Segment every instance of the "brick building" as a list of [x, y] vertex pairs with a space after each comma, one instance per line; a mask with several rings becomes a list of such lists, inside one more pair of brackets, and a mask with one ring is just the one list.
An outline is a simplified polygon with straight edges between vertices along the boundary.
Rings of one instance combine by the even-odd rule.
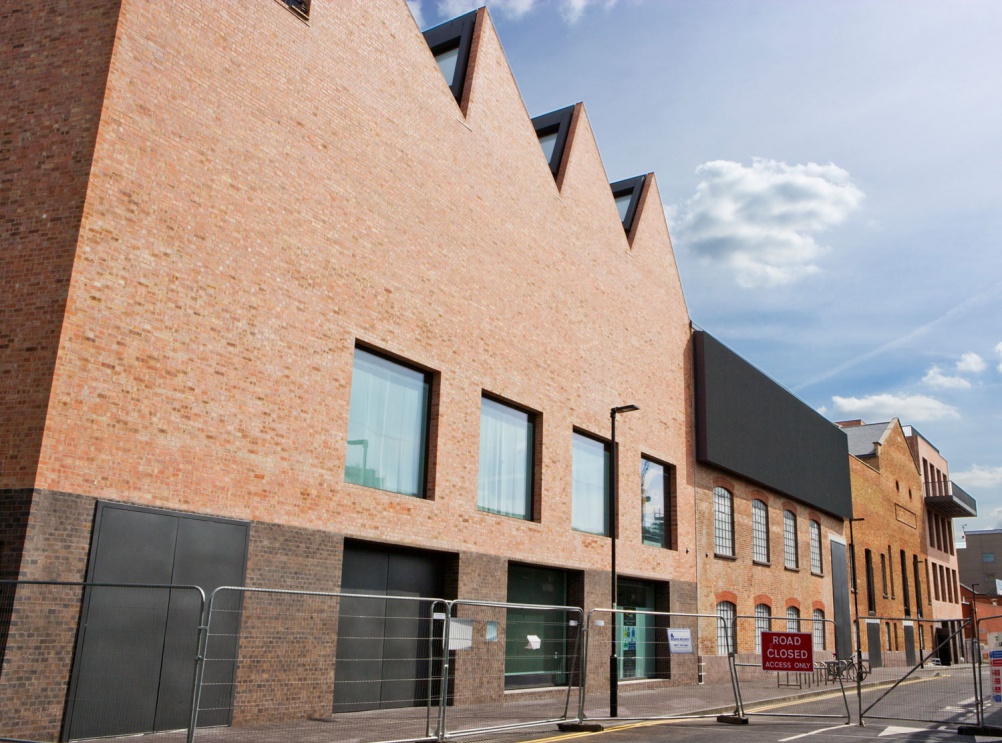
[[949, 638], [952, 658], [961, 656], [961, 640], [954, 636], [961, 614], [959, 585], [952, 547], [952, 517], [961, 513], [958, 509], [973, 509], [973, 500], [963, 501], [931, 488], [922, 471], [929, 471], [931, 461], [945, 473], [945, 461], [921, 434], [895, 420], [870, 425], [858, 420], [838, 423], [848, 435], [853, 504], [857, 591], [855, 601], [863, 628], [860, 644], [873, 666], [890, 663], [914, 664], [929, 650]]
[[[609, 605], [609, 409], [635, 403], [617, 430], [620, 605], [692, 612], [704, 605], [697, 596], [698, 506], [716, 480], [695, 464], [693, 338], [655, 177], [651, 174], [609, 184], [583, 105], [532, 118], [525, 110], [488, 13], [484, 9], [422, 35], [402, 0], [214, 5], [203, 1], [69, 0], [36, 8], [4, 7], [3, 95], [5, 188], [0, 316], [0, 495], [5, 516], [0, 543], [3, 577], [40, 580], [266, 586], [333, 592], [343, 590], [591, 607]], [[31, 691], [32, 706], [0, 710], [26, 737], [61, 730], [69, 737], [152, 731], [178, 722], [160, 720], [168, 693], [123, 687], [114, 694], [141, 694], [151, 716], [113, 726], [63, 707], [70, 683], [83, 684], [94, 638], [76, 624], [80, 606], [70, 607], [47, 628], [54, 646], [80, 649], [45, 658], [1, 641], [0, 701], [16, 686]], [[774, 573], [773, 607], [830, 605], [827, 566], [820, 575]], [[787, 489], [761, 490], [771, 509], [794, 509], [807, 565], [810, 523], [819, 522], [824, 541], [839, 535], [838, 506], [786, 505]], [[340, 693], [332, 662], [316, 657], [303, 714], [328, 714]], [[506, 688], [568, 683], [566, 667], [505, 670]], [[732, 483], [741, 504], [756, 495], [753, 473]], [[664, 678], [663, 666], [635, 659], [638, 677]], [[272, 620], [246, 603], [243, 628]], [[379, 684], [366, 699], [345, 702], [351, 710], [379, 704]], [[223, 715], [222, 723], [261, 720], [249, 712]], [[336, 643], [337, 618], [318, 628]], [[273, 682], [295, 672], [275, 660]], [[602, 682], [603, 657], [586, 670]], [[233, 708], [254, 709], [254, 699], [236, 699]], [[542, 640], [567, 645], [567, 635]]]

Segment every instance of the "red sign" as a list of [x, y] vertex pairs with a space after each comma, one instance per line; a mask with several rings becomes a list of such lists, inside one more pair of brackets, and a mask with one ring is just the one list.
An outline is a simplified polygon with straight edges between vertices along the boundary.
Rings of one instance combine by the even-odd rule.
[[994, 658], [990, 659], [990, 665], [993, 667], [1002, 667], [1002, 658]]
[[812, 638], [811, 633], [778, 632], [762, 631], [761, 636], [762, 660], [762, 671], [813, 672]]

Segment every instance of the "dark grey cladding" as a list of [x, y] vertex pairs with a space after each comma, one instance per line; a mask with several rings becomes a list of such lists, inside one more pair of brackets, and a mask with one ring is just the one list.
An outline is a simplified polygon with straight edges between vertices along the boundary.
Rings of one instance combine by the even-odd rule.
[[694, 363], [696, 395], [696, 452], [698, 460], [838, 517], [852, 518], [852, 508], [847, 438], [843, 431], [707, 333], [698, 330], [694, 335]]

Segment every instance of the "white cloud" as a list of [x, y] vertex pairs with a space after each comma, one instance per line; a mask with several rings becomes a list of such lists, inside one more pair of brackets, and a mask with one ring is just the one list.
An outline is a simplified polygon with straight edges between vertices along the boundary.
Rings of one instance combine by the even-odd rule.
[[[440, 0], [437, 4], [438, 15], [444, 18], [452, 18], [487, 4], [491, 12], [500, 14], [512, 19], [520, 19], [537, 8], [552, 3], [544, 3], [539, 0]], [[576, 23], [589, 7], [596, 6], [608, 9], [613, 7], [618, 0], [559, 0], [558, 6], [561, 14], [568, 23]]]
[[956, 365], [957, 370], [962, 372], [977, 373], [983, 372], [987, 365], [983, 359], [976, 353], [969, 352], [963, 354]]
[[419, 29], [425, 29], [427, 25], [423, 15], [421, 4], [421, 0], [407, 0], [407, 4]]
[[822, 415], [826, 415], [828, 412], [828, 410], [826, 406], [823, 405], [815, 409], [817, 410], [815, 411]]
[[817, 261], [829, 249], [815, 241], [814, 235], [841, 223], [863, 201], [864, 193], [852, 183], [848, 172], [833, 164], [821, 165], [813, 163], [792, 165], [756, 157], [749, 167], [730, 161], [712, 161], [700, 165], [695, 172], [701, 177], [694, 196], [680, 206], [676, 231], [677, 242], [707, 262], [724, 266], [733, 274], [738, 284], [747, 288], [789, 284], [820, 271]]
[[965, 487], [994, 487], [1002, 485], [1002, 466], [992, 467], [981, 466], [974, 464], [971, 469], [963, 472], [955, 472], [951, 474], [952, 478]]
[[939, 367], [934, 365], [929, 370], [923, 378], [922, 382], [931, 387], [938, 389], [971, 389], [971, 383], [967, 380], [961, 377], [943, 375]]
[[883, 421], [897, 416], [906, 425], [910, 423], [917, 423], [961, 417], [956, 408], [925, 395], [903, 395], [879, 394], [860, 398], [852, 397], [845, 398], [837, 396], [832, 398], [835, 409], [841, 414], [873, 421]]

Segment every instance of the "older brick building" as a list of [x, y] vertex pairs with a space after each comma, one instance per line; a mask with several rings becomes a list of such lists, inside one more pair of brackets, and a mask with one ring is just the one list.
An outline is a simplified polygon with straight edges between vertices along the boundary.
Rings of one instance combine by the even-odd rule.
[[923, 471], [929, 473], [931, 457], [936, 468], [942, 456], [916, 431], [895, 420], [870, 425], [858, 420], [839, 423], [848, 435], [854, 512], [859, 522], [854, 524], [857, 590], [856, 602], [862, 627], [861, 646], [874, 666], [891, 662], [912, 664], [945, 640], [951, 648], [947, 657], [960, 658], [962, 640], [954, 635], [961, 615], [955, 556], [952, 546], [952, 516], [977, 510], [969, 496], [964, 500], [924, 478]]
[[[222, 7], [202, 1], [69, 0], [0, 10], [6, 40], [2, 78], [3, 261], [0, 267], [0, 471], [3, 576], [32, 580], [267, 586], [331, 592], [343, 589], [595, 607], [609, 604], [609, 412], [614, 405], [639, 405], [618, 427], [619, 573], [633, 604], [697, 611], [698, 492], [708, 487], [694, 460], [693, 338], [654, 174], [609, 184], [583, 105], [531, 119], [525, 110], [489, 16], [483, 9], [424, 37], [401, 0], [295, 3], [256, 0]], [[42, 660], [18, 646], [3, 656], [0, 704], [12, 704], [4, 686], [31, 690], [32, 706], [0, 710], [25, 736], [61, 729], [70, 737], [160, 729], [161, 723], [129, 722], [113, 730], [64, 708], [73, 662], [69, 652]], [[316, 687], [302, 714], [329, 712], [338, 691], [331, 662], [312, 658]], [[830, 596], [806, 570], [807, 590], [789, 574], [773, 592], [778, 607], [795, 598], [805, 608]], [[72, 607], [50, 629], [54, 643], [72, 647], [78, 624]], [[529, 670], [504, 677], [514, 687], [561, 675]], [[840, 532], [830, 515], [819, 515], [825, 537]], [[801, 504], [796, 515], [804, 531], [814, 512]], [[267, 621], [250, 604], [244, 622]], [[318, 629], [335, 639], [336, 621]], [[79, 658], [90, 651], [81, 629]]]

